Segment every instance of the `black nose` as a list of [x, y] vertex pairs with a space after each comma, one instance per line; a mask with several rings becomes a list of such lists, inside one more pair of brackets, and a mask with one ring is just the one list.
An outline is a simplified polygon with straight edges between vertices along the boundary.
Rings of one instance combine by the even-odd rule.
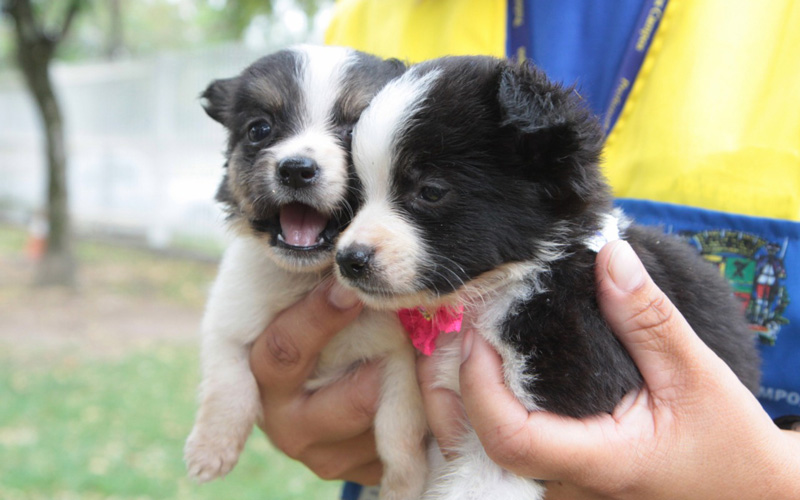
[[341, 274], [348, 279], [355, 280], [362, 278], [369, 272], [370, 264], [372, 260], [374, 253], [373, 249], [360, 245], [355, 245], [338, 252], [336, 256], [336, 261], [339, 267]]
[[281, 184], [296, 189], [303, 188], [312, 184], [317, 178], [319, 169], [317, 163], [312, 159], [305, 157], [288, 157], [280, 161], [278, 165], [278, 177]]

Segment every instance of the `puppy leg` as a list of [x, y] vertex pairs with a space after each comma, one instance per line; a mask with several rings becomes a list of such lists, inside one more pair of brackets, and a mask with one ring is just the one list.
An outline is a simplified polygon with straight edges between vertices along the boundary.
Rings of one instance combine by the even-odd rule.
[[382, 478], [380, 500], [418, 500], [423, 492], [428, 472], [425, 447], [425, 438], [427, 427], [416, 372], [416, 362], [414, 350], [409, 344], [405, 344], [390, 353], [384, 361], [382, 373], [382, 390], [380, 402], [375, 421], [375, 432], [378, 452], [384, 465], [384, 474]]
[[249, 366], [249, 346], [226, 339], [210, 336], [204, 344], [202, 353], [204, 378], [201, 385], [200, 404], [193, 429], [185, 445], [184, 458], [190, 476], [200, 482], [206, 482], [225, 475], [233, 468], [250, 433], [261, 412], [258, 388]]
[[433, 473], [432, 486], [424, 495], [423, 500], [540, 500], [544, 498], [545, 486], [535, 481], [517, 476], [505, 470], [492, 461], [486, 454], [476, 434], [470, 429], [457, 450], [457, 458], [445, 464]]

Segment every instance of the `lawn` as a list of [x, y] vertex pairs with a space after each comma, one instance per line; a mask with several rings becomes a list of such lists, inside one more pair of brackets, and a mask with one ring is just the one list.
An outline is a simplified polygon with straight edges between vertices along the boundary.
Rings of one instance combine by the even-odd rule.
[[[214, 273], [213, 265], [162, 257], [147, 252], [85, 242], [77, 248], [81, 264], [81, 287], [78, 293], [31, 291], [25, 283], [31, 265], [20, 255], [24, 238], [19, 231], [0, 226], [0, 394], [0, 499], [249, 499], [335, 499], [340, 485], [317, 479], [301, 465], [278, 454], [257, 429], [234, 471], [226, 479], [199, 486], [186, 478], [182, 458], [183, 442], [191, 427], [195, 405], [195, 392], [199, 375], [195, 332], [205, 291]], [[166, 323], [169, 331], [158, 333]]]

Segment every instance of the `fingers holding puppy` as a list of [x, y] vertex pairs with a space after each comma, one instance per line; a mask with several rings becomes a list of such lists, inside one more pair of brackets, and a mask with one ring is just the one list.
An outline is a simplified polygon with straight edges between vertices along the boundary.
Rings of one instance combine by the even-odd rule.
[[357, 317], [363, 307], [354, 294], [332, 281], [326, 281], [319, 285], [307, 296], [277, 316], [253, 345], [250, 355], [250, 366], [262, 392], [268, 391], [272, 394], [279, 392], [293, 393], [301, 390], [306, 380], [314, 368], [318, 355], [331, 338]]
[[377, 365], [373, 363], [362, 366], [349, 376], [313, 392], [306, 391], [305, 385], [314, 368], [320, 352], [334, 336], [357, 317], [363, 307], [355, 295], [331, 281], [322, 283], [307, 296], [277, 316], [252, 346], [249, 364], [259, 386], [263, 412], [259, 426], [279, 450], [304, 464], [321, 478], [355, 480], [367, 485], [377, 483], [382, 473], [375, 446], [372, 424], [377, 406], [380, 385]]

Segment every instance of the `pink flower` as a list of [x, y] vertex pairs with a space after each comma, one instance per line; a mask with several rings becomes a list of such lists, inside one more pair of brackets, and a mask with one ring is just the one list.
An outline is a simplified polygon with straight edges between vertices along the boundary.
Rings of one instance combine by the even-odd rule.
[[463, 304], [456, 307], [442, 306], [431, 314], [423, 307], [398, 310], [398, 317], [409, 334], [412, 344], [421, 352], [426, 355], [431, 355], [436, 347], [436, 339], [440, 334], [449, 333], [457, 333], [461, 330], [463, 315]]

